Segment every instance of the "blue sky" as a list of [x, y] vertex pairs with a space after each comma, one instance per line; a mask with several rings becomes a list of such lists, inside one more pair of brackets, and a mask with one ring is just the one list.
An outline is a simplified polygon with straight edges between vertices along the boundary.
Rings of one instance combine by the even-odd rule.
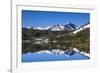
[[38, 11], [26, 10], [22, 10], [22, 26], [25, 27], [29, 27], [27, 26], [34, 27], [41, 27], [52, 26], [56, 24], [64, 25], [65, 24], [68, 22], [70, 22], [77, 25], [78, 26], [80, 26], [90, 21], [90, 14], [88, 13], [82, 13], [68, 12], [57, 12], [43, 11]]

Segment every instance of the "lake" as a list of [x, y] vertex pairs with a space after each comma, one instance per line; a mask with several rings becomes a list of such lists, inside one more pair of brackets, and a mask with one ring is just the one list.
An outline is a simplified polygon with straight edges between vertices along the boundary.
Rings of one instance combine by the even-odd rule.
[[72, 54], [61, 53], [51, 52], [53, 53], [48, 52], [48, 53], [43, 52], [39, 53], [40, 52], [37, 52], [33, 53], [28, 53], [22, 54], [22, 60], [23, 64], [25, 62], [40, 62], [53, 61], [63, 61], [67, 60], [65, 61], [74, 60], [85, 60], [89, 59], [89, 58], [77, 52], [73, 52]]

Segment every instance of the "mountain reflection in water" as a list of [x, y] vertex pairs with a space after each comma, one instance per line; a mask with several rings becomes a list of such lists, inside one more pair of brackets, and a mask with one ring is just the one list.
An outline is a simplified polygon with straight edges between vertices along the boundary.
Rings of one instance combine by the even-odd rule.
[[48, 50], [43, 50], [41, 51], [36, 52], [32, 53], [29, 53], [31, 52], [24, 54], [22, 54], [22, 62], [39, 62], [52, 61], [62, 61], [67, 60], [65, 61], [70, 60], [86, 60], [89, 58], [77, 52], [73, 51], [69, 51], [55, 50], [50, 51]]

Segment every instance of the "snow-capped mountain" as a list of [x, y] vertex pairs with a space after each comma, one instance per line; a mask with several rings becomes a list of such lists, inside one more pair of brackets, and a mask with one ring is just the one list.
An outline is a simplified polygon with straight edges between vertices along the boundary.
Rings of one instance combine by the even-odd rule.
[[48, 30], [53, 31], [63, 31], [64, 30], [64, 26], [58, 24], [56, 25], [55, 25], [48, 29]]
[[78, 27], [76, 25], [71, 23], [67, 23], [66, 25], [60, 25], [58, 24], [53, 26], [48, 30], [55, 31], [67, 31], [65, 30], [70, 31], [74, 30]]
[[75, 34], [79, 32], [88, 28], [90, 28], [90, 24], [88, 24], [90, 23], [86, 24], [80, 27], [74, 31], [73, 30], [73, 34]]
[[56, 24], [52, 26], [44, 27], [28, 27], [28, 29], [31, 28], [32, 29], [43, 30], [56, 31], [71, 31], [76, 29], [78, 27], [76, 25], [71, 23], [68, 23], [64, 25]]
[[46, 29], [41, 27], [40, 27], [36, 27], [32, 29], [44, 30]]
[[46, 27], [43, 29], [48, 30], [52, 27], [50, 26]]
[[47, 26], [49, 27], [35, 27], [32, 29], [43, 30], [47, 30], [51, 28], [51, 26]]
[[76, 29], [78, 27], [76, 25], [71, 23], [67, 23], [65, 26], [64, 24], [65, 30], [70, 30], [71, 31]]

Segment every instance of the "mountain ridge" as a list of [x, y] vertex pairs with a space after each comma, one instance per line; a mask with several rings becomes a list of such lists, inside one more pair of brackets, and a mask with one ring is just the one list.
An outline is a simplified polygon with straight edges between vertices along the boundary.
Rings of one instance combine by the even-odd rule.
[[56, 24], [52, 26], [44, 27], [27, 27], [26, 29], [40, 30], [44, 30], [53, 31], [70, 31], [74, 34], [75, 34], [83, 30], [83, 29], [90, 28], [90, 23], [87, 23], [81, 26], [76, 26], [76, 25], [72, 23], [68, 23], [64, 25]]
[[56, 24], [52, 26], [44, 27], [25, 27], [28, 29], [32, 29], [43, 30], [56, 31], [67, 31], [65, 30], [70, 31], [76, 30], [77, 26], [76, 25], [71, 23], [68, 23], [64, 25]]

